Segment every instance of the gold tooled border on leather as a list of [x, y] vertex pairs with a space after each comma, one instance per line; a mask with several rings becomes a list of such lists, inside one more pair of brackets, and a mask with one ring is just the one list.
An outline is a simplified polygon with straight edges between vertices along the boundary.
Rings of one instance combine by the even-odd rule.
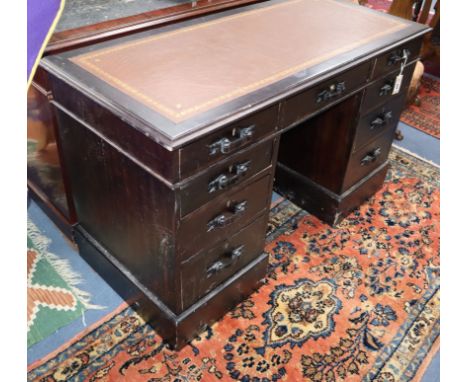
[[[345, 52], [383, 36], [397, 31], [403, 28], [406, 24], [393, 19], [394, 26], [371, 36], [330, 51], [322, 55], [271, 75], [260, 80], [204, 102], [198, 105], [181, 110], [174, 109], [140, 92], [128, 84], [98, 67], [91, 61], [107, 54], [170, 37], [175, 35], [189, 32], [235, 19], [277, 8], [311, 0], [292, 0], [287, 2], [273, 5], [263, 8], [253, 10], [207, 22], [144, 38], [137, 41], [131, 41], [121, 45], [112, 46], [71, 58], [71, 61], [93, 74], [97, 74], [109, 84], [129, 93], [136, 99], [146, 104], [174, 122], [181, 122], [200, 112], [208, 110], [218, 104], [232, 100], [248, 93], [276, 82], [307, 68], [318, 62], [323, 61], [341, 53]], [[355, 6], [335, 0], [320, 0], [330, 2], [350, 8]], [[382, 17], [388, 22], [388, 18], [382, 13]], [[379, 13], [375, 12], [374, 16], [379, 17]]]

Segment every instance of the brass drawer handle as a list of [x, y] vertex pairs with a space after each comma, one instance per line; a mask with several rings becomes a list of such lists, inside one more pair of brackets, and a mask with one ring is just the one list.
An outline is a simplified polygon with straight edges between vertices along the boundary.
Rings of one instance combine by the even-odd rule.
[[379, 156], [381, 155], [382, 151], [380, 147], [373, 150], [373, 151], [369, 153], [363, 158], [362, 157], [361, 163], [360, 161], [361, 166], [365, 166], [376, 161]]
[[334, 84], [330, 85], [328, 89], [322, 90], [318, 95], [316, 101], [316, 103], [320, 103], [331, 99], [344, 93], [346, 89], [345, 82], [341, 82]]
[[221, 214], [217, 216], [211, 220], [207, 223], [207, 233], [217, 228], [223, 228], [233, 223], [245, 212], [247, 205], [247, 201], [243, 201], [238, 203], [231, 207], [229, 214]]
[[393, 116], [393, 115], [392, 111], [388, 111], [383, 113], [378, 116], [370, 123], [370, 127], [372, 130], [376, 128], [380, 128], [387, 125], [392, 120]]
[[215, 155], [219, 153], [226, 154], [232, 151], [232, 150], [241, 146], [251, 139], [253, 137], [255, 129], [255, 125], [247, 127], [238, 129], [234, 129], [233, 136], [236, 139], [225, 137], [218, 140], [208, 146], [209, 150], [209, 155]]
[[244, 249], [244, 245], [242, 245], [236, 248], [228, 254], [227, 255], [225, 259], [216, 261], [212, 265], [207, 268], [206, 273], [206, 277], [209, 278], [211, 277], [220, 271], [229, 267], [235, 263], [239, 258], [242, 254]]
[[409, 49], [404, 49], [401, 51], [401, 54], [397, 51], [392, 52], [387, 61], [387, 65], [390, 66], [395, 65], [405, 60], [406, 58], [410, 56], [411, 52]]
[[246, 174], [250, 167], [251, 161], [247, 161], [242, 163], [235, 165], [230, 168], [229, 174], [221, 174], [213, 180], [208, 184], [208, 192], [211, 193], [224, 189], [230, 185], [238, 181], [242, 177]]

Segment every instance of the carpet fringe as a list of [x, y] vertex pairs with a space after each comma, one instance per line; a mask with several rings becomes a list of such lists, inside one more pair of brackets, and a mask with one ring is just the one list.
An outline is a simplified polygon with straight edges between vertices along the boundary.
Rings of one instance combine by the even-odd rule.
[[47, 252], [48, 248], [48, 246], [50, 243], [50, 239], [43, 235], [39, 230], [35, 224], [28, 218], [27, 221], [27, 231], [28, 235], [33, 242], [36, 247], [42, 252]]
[[83, 281], [80, 275], [72, 270], [68, 260], [59, 258], [60, 257], [48, 252], [44, 254], [45, 257], [59, 274], [62, 276], [65, 281], [69, 285], [73, 292], [84, 306], [87, 309], [104, 309], [104, 307], [90, 303], [91, 295], [87, 292], [77, 288], [77, 285], [82, 283]]
[[[60, 275], [68, 285], [77, 298], [86, 309], [104, 309], [105, 307], [91, 303], [91, 294], [78, 288], [77, 285], [83, 283], [83, 280], [79, 274], [72, 270], [70, 263], [67, 259], [62, 259], [48, 251], [48, 245], [50, 244], [51, 240], [42, 234], [34, 223], [28, 218], [27, 225], [28, 235], [34, 244], [41, 252], [45, 258]], [[83, 313], [83, 321], [84, 319], [84, 311]]]

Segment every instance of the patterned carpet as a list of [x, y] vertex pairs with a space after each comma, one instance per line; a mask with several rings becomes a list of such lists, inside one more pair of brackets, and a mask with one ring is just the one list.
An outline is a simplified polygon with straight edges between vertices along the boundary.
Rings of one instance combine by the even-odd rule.
[[405, 123], [437, 138], [440, 139], [440, 80], [437, 78], [432, 76], [424, 75], [422, 78], [421, 84], [419, 92], [420, 105], [417, 106], [413, 104], [408, 107], [403, 113], [400, 120]]
[[129, 307], [125, 305], [44, 359], [29, 366], [28, 381], [145, 381], [149, 382], [178, 381], [327, 381], [380, 381], [419, 381], [430, 358], [438, 348], [439, 326], [439, 168], [394, 149], [390, 157], [392, 166], [383, 189], [334, 229], [285, 200], [280, 200], [272, 207], [265, 251], [270, 254], [270, 272], [264, 286], [178, 353], [171, 351], [163, 345], [159, 336]]
[[35, 225], [28, 219], [27, 242], [27, 325], [28, 329], [27, 336], [27, 342], [28, 348], [82, 315], [85, 310], [99, 307], [89, 304], [90, 295], [75, 287], [80, 281], [79, 276], [70, 269], [68, 262], [48, 252], [49, 239], [41, 234]]

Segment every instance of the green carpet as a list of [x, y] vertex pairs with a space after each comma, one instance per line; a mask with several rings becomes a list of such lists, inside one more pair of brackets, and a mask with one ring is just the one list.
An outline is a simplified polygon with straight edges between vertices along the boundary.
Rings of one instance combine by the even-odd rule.
[[29, 347], [45, 338], [60, 328], [81, 317], [86, 309], [99, 307], [90, 304], [90, 298], [89, 294], [80, 290], [75, 286], [81, 281], [79, 275], [71, 270], [68, 262], [48, 252], [49, 239], [41, 234], [35, 225], [28, 218], [27, 241], [27, 322], [28, 327], [27, 338], [27, 346]]

